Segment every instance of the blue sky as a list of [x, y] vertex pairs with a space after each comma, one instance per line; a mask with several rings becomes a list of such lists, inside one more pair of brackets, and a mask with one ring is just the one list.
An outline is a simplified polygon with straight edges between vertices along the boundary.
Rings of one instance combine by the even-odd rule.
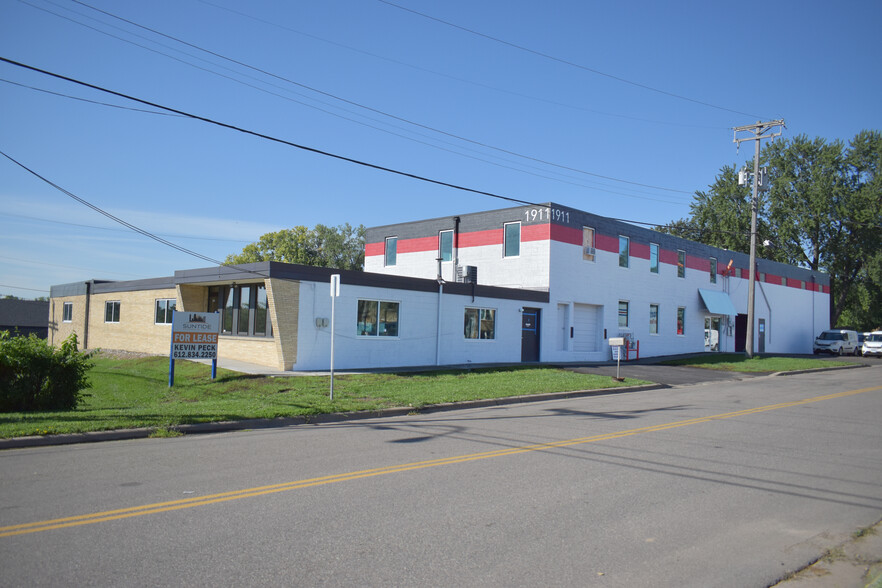
[[[731, 127], [780, 118], [787, 120], [786, 138], [800, 134], [847, 141], [862, 129], [882, 129], [882, 43], [882, 1], [677, 2], [501, 1], [347, 0], [300, 1], [164, 0], [145, 2], [98, 0], [0, 0], [0, 56], [179, 110], [352, 159], [519, 200], [558, 203], [607, 216], [660, 224], [688, 215], [692, 194], [710, 185], [721, 167], [752, 159], [751, 143], [736, 153]], [[177, 116], [0, 61], [0, 151], [73, 194], [137, 226], [219, 261], [267, 232], [297, 225], [378, 225], [507, 207], [510, 202], [421, 182]], [[50, 285], [89, 279], [138, 280], [209, 264], [125, 229], [0, 156], [0, 295], [46, 296]]]

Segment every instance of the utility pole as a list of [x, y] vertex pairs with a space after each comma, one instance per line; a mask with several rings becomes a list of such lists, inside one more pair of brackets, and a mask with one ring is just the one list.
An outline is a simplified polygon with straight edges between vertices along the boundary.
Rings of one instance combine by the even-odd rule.
[[[745, 349], [748, 359], [753, 357], [755, 310], [756, 251], [756, 234], [758, 199], [759, 164], [760, 150], [760, 139], [773, 138], [781, 135], [783, 131], [767, 134], [774, 127], [786, 128], [784, 120], [780, 119], [774, 121], [757, 123], [734, 128], [734, 141], [739, 148], [742, 141], [755, 141], [755, 149], [751, 214], [750, 255], [748, 302], [748, 317], [745, 344]], [[738, 138], [738, 132], [747, 132], [752, 133], [752, 137]]]

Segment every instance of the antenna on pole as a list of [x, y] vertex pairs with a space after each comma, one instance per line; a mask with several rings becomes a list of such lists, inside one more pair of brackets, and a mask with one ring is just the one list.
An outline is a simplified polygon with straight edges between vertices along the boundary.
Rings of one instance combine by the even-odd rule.
[[[760, 171], [759, 166], [760, 140], [773, 138], [781, 135], [783, 130], [773, 133], [768, 133], [775, 127], [786, 128], [784, 120], [779, 119], [774, 121], [764, 122], [758, 122], [752, 125], [747, 125], [734, 128], [734, 140], [738, 148], [743, 141], [755, 141], [755, 148], [751, 210], [750, 256], [748, 302], [748, 317], [745, 344], [745, 351], [748, 358], [753, 358], [753, 335], [755, 308], [756, 252], [756, 234], [758, 199], [758, 193], [760, 189]], [[747, 183], [747, 169], [739, 171], [739, 186]], [[768, 181], [763, 172], [762, 189], [768, 189]], [[738, 137], [738, 132], [748, 132], [754, 135], [743, 138]]]

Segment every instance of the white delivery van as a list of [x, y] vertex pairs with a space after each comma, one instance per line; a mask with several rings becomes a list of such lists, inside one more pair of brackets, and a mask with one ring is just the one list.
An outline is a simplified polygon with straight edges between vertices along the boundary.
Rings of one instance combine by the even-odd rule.
[[826, 353], [841, 355], [849, 354], [852, 355], [859, 355], [861, 350], [856, 331], [850, 330], [826, 330], [819, 335], [815, 340], [813, 346], [813, 354]]

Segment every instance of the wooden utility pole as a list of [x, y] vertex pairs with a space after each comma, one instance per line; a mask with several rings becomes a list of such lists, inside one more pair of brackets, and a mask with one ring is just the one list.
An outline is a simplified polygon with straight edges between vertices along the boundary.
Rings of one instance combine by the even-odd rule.
[[[774, 127], [786, 128], [783, 118], [774, 121], [757, 123], [734, 128], [734, 141], [739, 148], [742, 141], [755, 141], [755, 149], [751, 211], [750, 257], [748, 301], [748, 317], [745, 344], [745, 350], [748, 358], [753, 358], [755, 310], [756, 251], [756, 234], [758, 199], [759, 162], [760, 150], [760, 140], [766, 138], [773, 138], [781, 135], [783, 131], [767, 134]], [[738, 138], [738, 132], [750, 132], [754, 136], [743, 138]]]

